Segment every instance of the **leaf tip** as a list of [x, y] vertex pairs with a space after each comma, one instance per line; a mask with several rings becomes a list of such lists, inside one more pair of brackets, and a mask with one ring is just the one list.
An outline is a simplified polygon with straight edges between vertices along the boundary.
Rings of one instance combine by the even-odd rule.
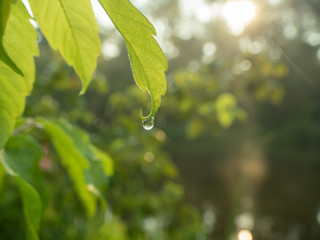
[[152, 116], [152, 112], [147, 116], [143, 116], [142, 108], [141, 107], [139, 115], [142, 121], [146, 120], [150, 117]]
[[79, 96], [80, 96], [84, 95], [87, 89], [87, 88], [88, 87], [83, 85], [81, 91], [79, 92]]

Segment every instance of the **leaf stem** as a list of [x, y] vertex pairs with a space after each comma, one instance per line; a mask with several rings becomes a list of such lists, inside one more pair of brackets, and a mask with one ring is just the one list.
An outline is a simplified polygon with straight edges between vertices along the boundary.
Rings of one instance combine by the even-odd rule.
[[28, 128], [35, 127], [40, 128], [44, 128], [43, 124], [37, 122], [33, 119], [29, 118], [30, 119], [27, 119], [26, 123], [21, 125], [13, 131], [12, 135], [16, 135], [28, 129]]

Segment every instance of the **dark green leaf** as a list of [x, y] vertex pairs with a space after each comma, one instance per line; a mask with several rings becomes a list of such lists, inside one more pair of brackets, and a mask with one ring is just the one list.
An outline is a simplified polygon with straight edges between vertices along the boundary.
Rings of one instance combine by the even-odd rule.
[[27, 234], [27, 238], [31, 240], [38, 239], [37, 233], [39, 229], [42, 210], [42, 205], [39, 193], [45, 193], [42, 177], [39, 168], [39, 161], [43, 154], [42, 149], [35, 140], [30, 137], [18, 135], [10, 138], [4, 150], [2, 162], [5, 167], [6, 172], [11, 175], [16, 180], [22, 199], [23, 207], [28, 229]]
[[[3, 184], [5, 176], [5, 171], [3, 166], [2, 165], [1, 163], [0, 165], [0, 190], [1, 192], [1, 188]], [[0, 152], [0, 157], [1, 156], [1, 154], [3, 153]], [[1, 157], [0, 158], [0, 162], [1, 161]]]
[[75, 186], [77, 192], [86, 209], [89, 216], [93, 216], [96, 211], [96, 200], [92, 193], [96, 196], [99, 196], [99, 192], [105, 185], [108, 179], [107, 177], [112, 173], [112, 162], [110, 157], [106, 154], [95, 148], [90, 142], [89, 138], [86, 133], [77, 128], [74, 127], [65, 121], [59, 120], [48, 120], [40, 119], [39, 121], [44, 125], [51, 137], [54, 145], [62, 161], [62, 164], [65, 166], [71, 177]]

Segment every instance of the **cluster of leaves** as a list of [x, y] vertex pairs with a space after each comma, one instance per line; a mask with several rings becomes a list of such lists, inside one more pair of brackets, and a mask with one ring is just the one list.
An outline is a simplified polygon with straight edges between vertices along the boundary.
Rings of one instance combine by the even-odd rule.
[[[36, 40], [37, 36], [36, 31], [30, 23], [30, 16], [21, 1], [1, 1], [1, 26], [0, 33], [1, 43], [0, 47], [1, 65], [1, 89], [5, 92], [1, 96], [1, 104], [0, 113], [2, 117], [0, 147], [1, 149], [14, 129], [16, 119], [23, 113], [26, 97], [30, 94], [34, 80], [34, 64], [33, 57], [39, 55]], [[33, 0], [29, 1], [34, 17], [47, 40], [52, 48], [59, 51], [68, 64], [74, 67], [82, 82], [81, 94], [85, 92], [90, 82], [97, 63], [97, 57], [100, 53], [100, 42], [98, 34], [98, 28], [89, 0], [63, 2], [59, 1], [40, 1]], [[101, 0], [100, 3], [126, 41], [134, 77], [137, 84], [143, 91], [147, 91], [150, 95], [152, 100], [152, 109], [149, 117], [154, 117], [161, 101], [161, 96], [165, 94], [166, 88], [166, 82], [164, 72], [167, 68], [167, 63], [161, 50], [154, 37], [156, 33], [149, 21], [127, 0], [117, 1]]]
[[[165, 132], [156, 127], [151, 131], [145, 132], [137, 122], [132, 120], [137, 118], [139, 111], [134, 106], [145, 103], [146, 97], [134, 86], [130, 86], [126, 89], [118, 92], [110, 91], [113, 83], [110, 78], [110, 84], [103, 76], [97, 73], [86, 95], [79, 98], [69, 86], [76, 84], [76, 79], [70, 79], [70, 69], [61, 61], [50, 61], [52, 55], [45, 59], [43, 55], [39, 61], [44, 69], [53, 69], [47, 75], [43, 76], [41, 81], [36, 82], [33, 95], [29, 97], [25, 115], [30, 116], [36, 116], [42, 113], [48, 117], [59, 116], [77, 124], [91, 133], [93, 142], [101, 149], [107, 150], [114, 160], [114, 174], [101, 192], [108, 201], [108, 208], [103, 226], [97, 230], [97, 217], [90, 219], [86, 219], [81, 208], [75, 206], [80, 203], [75, 200], [76, 194], [70, 190], [70, 184], [68, 178], [59, 165], [59, 160], [51, 151], [48, 135], [37, 131], [35, 135], [48, 150], [48, 156], [40, 164], [46, 163], [45, 169], [41, 169], [45, 172], [46, 187], [50, 192], [50, 204], [44, 214], [40, 233], [40, 237], [47, 239], [63, 238], [70, 239], [91, 239], [94, 232], [97, 239], [193, 239], [197, 236], [204, 235], [201, 218], [198, 212], [191, 206], [183, 202], [184, 193], [182, 187], [177, 182], [178, 172], [169, 155], [162, 149], [167, 137]], [[9, 199], [0, 200], [0, 206], [9, 205]], [[46, 45], [42, 40], [41, 51], [45, 51]], [[8, 194], [14, 191], [7, 189]], [[99, 210], [98, 217], [102, 217]]]
[[[38, 119], [36, 124], [40, 125], [47, 131], [60, 158], [62, 164], [68, 172], [73, 182], [78, 195], [86, 209], [88, 215], [93, 216], [96, 212], [96, 202], [98, 198], [104, 201], [100, 196], [100, 192], [107, 183], [107, 176], [111, 176], [113, 172], [113, 164], [111, 158], [106, 154], [92, 145], [86, 133], [72, 126], [65, 121]], [[17, 134], [10, 138], [1, 156], [1, 162], [7, 173], [11, 175], [16, 181], [23, 201], [23, 207], [28, 229], [28, 237], [31, 239], [37, 239], [37, 233], [39, 229], [41, 216], [46, 204], [46, 193], [43, 181], [39, 167], [39, 162], [43, 155], [43, 149], [32, 136], [21, 134]]]
[[[70, 69], [65, 66], [62, 61], [49, 62], [52, 56], [42, 57], [41, 61], [43, 69], [52, 69], [36, 85], [34, 94], [30, 97], [26, 113], [29, 117], [43, 113], [48, 116], [61, 116], [67, 118], [72, 122], [76, 122], [93, 134], [93, 141], [108, 152], [115, 159], [114, 168], [115, 174], [104, 194], [109, 202], [109, 209], [113, 210], [107, 214], [117, 221], [119, 230], [127, 234], [130, 239], [150, 239], [154, 236], [161, 236], [161, 239], [188, 239], [203, 232], [199, 215], [191, 208], [182, 203], [183, 194], [180, 186], [172, 182], [177, 176], [177, 171], [171, 161], [170, 156], [164, 149], [186, 152], [183, 135], [185, 131], [188, 138], [194, 140], [188, 150], [199, 149], [199, 143], [195, 138], [201, 138], [201, 134], [215, 134], [223, 132], [235, 122], [245, 116], [241, 92], [247, 97], [256, 95], [247, 90], [248, 86], [253, 85], [252, 89], [258, 89], [263, 80], [256, 82], [260, 75], [260, 70], [250, 74], [251, 78], [245, 79], [247, 84], [226, 86], [219, 74], [224, 71], [228, 71], [229, 66], [221, 63], [218, 70], [217, 66], [204, 66], [197, 72], [189, 70], [180, 70], [169, 76], [171, 84], [170, 91], [164, 102], [165, 107], [162, 111], [162, 118], [158, 120], [157, 125], [154, 130], [146, 133], [134, 120], [139, 112], [134, 106], [142, 104], [147, 100], [134, 85], [118, 91], [114, 90], [116, 84], [110, 78], [110, 82], [98, 72], [86, 95], [80, 98], [70, 90], [70, 86], [76, 85], [76, 79], [67, 80], [71, 77]], [[65, 219], [64, 226], [71, 226], [70, 219]], [[73, 212], [77, 219], [81, 218], [78, 211]], [[45, 51], [46, 46], [43, 42], [41, 51]], [[81, 225], [77, 229], [88, 229]], [[119, 71], [123, 71], [121, 66], [117, 66]], [[74, 239], [80, 235], [72, 235]]]
[[[78, 196], [85, 208], [88, 216], [94, 216], [97, 211], [97, 201], [101, 201], [101, 205], [105, 210], [106, 203], [101, 195], [101, 190], [106, 186], [108, 179], [113, 173], [113, 164], [110, 156], [92, 145], [87, 134], [63, 120], [38, 118], [34, 119], [20, 119], [25, 107], [26, 97], [31, 93], [35, 79], [35, 70], [34, 57], [39, 55], [36, 30], [29, 21], [32, 19], [21, 0], [0, 0], [0, 126], [1, 172], [5, 171], [15, 179], [23, 201], [23, 207], [28, 229], [27, 233], [28, 239], [38, 239], [38, 234], [42, 212], [46, 207], [46, 200], [42, 177], [39, 168], [39, 162], [43, 155], [42, 147], [33, 136], [20, 134], [30, 127], [36, 127], [46, 132], [61, 160], [61, 163], [67, 171], [73, 183]], [[53, 0], [29, 0], [28, 2], [38, 26], [52, 48], [59, 51], [67, 63], [72, 66], [82, 82], [81, 95], [85, 92], [90, 82], [97, 65], [97, 58], [100, 54], [100, 44], [98, 27], [89, 0], [78, 1], [74, 0], [65, 1]], [[152, 108], [148, 117], [141, 116], [142, 119], [154, 116], [166, 91], [166, 82], [164, 72], [167, 68], [167, 63], [159, 46], [154, 38], [155, 30], [149, 21], [127, 0], [116, 1], [110, 0], [99, 0], [101, 5], [125, 40], [129, 54], [134, 78], [141, 90], [150, 94], [152, 102]]]
[[[249, 104], [256, 101], [261, 102], [268, 102], [272, 104], [277, 105], [282, 102], [284, 94], [284, 88], [280, 79], [287, 75], [287, 66], [283, 63], [271, 63], [262, 56], [251, 56], [250, 61], [255, 63], [255, 70], [244, 72], [240, 74], [231, 76], [227, 75], [231, 67], [229, 63], [217, 60], [213, 64], [202, 65], [198, 71], [182, 69], [169, 76], [172, 84], [170, 88], [170, 93], [164, 102], [167, 113], [172, 123], [176, 122], [176, 127], [183, 125], [188, 139], [193, 140], [199, 137], [203, 134], [209, 133], [213, 135], [220, 133], [228, 129], [237, 122], [242, 122], [247, 121], [251, 110]], [[210, 125], [210, 130], [206, 127]]]

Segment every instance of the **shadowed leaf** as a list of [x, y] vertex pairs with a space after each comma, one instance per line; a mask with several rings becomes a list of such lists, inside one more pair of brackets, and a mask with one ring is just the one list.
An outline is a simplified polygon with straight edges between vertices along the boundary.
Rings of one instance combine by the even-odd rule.
[[50, 135], [57, 152], [59, 155], [63, 164], [69, 173], [72, 179], [78, 194], [82, 202], [86, 209], [89, 216], [93, 216], [96, 211], [96, 199], [92, 193], [96, 189], [100, 191], [107, 182], [108, 178], [113, 171], [113, 168], [111, 158], [105, 153], [95, 148], [90, 142], [89, 138], [86, 133], [62, 120], [50, 120], [40, 119], [39, 122], [43, 123], [45, 128]]
[[34, 240], [39, 239], [37, 233], [39, 229], [42, 209], [41, 199], [39, 193], [45, 193], [43, 181], [39, 167], [39, 161], [43, 154], [42, 149], [35, 140], [30, 137], [19, 135], [10, 138], [6, 146], [3, 156], [2, 162], [5, 167], [6, 172], [14, 177], [18, 186], [22, 199], [24, 215], [25, 215], [28, 230], [27, 233], [27, 239]]

